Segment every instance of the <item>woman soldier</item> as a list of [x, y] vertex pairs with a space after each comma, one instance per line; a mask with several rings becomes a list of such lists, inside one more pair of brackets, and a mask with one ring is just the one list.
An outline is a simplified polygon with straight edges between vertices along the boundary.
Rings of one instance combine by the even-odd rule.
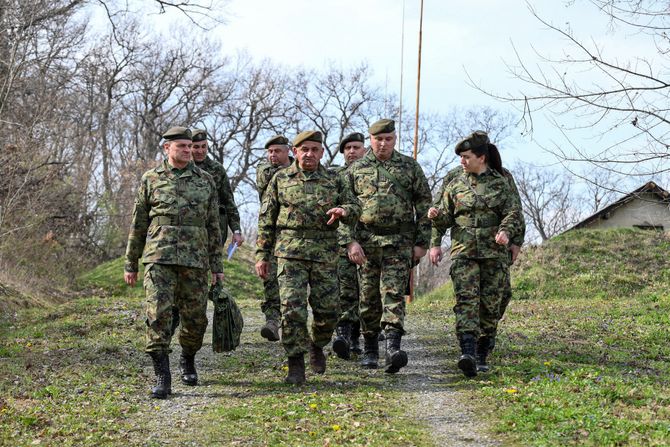
[[436, 266], [442, 258], [441, 240], [447, 229], [451, 229], [451, 265], [450, 272], [456, 298], [454, 309], [456, 320], [456, 330], [461, 350], [458, 366], [467, 377], [474, 377], [480, 371], [489, 370], [485, 359], [494, 347], [498, 320], [501, 295], [508, 267], [508, 243], [519, 232], [523, 222], [519, 203], [505, 178], [500, 155], [496, 146], [491, 143], [485, 131], [475, 131], [456, 145], [455, 152], [460, 158], [463, 171], [440, 189], [444, 191], [427, 214], [432, 221], [430, 260]]

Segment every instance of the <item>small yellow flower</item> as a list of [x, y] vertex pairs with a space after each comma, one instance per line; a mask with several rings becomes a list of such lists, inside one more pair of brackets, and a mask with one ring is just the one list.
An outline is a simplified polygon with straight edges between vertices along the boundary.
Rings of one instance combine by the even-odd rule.
[[32, 343], [30, 342], [29, 341], [26, 345], [26, 347], [32, 347]]
[[509, 388], [504, 391], [508, 393], [509, 394], [514, 394], [518, 392], [519, 391], [515, 388]]
[[161, 407], [157, 405], [158, 406], [154, 406], [154, 410], [158, 411], [159, 409], [160, 411]]
[[332, 425], [332, 429], [335, 431], [339, 431], [341, 430], [341, 426], [337, 424], [333, 424], [335, 425]]
[[545, 361], [544, 364], [544, 366], [548, 366], [547, 367], [551, 366], [552, 362], [551, 364], [551, 361]]
[[283, 366], [282, 369], [284, 371], [288, 371], [288, 366]]
[[316, 409], [317, 408], [317, 404], [313, 403], [308, 406], [312, 409]]

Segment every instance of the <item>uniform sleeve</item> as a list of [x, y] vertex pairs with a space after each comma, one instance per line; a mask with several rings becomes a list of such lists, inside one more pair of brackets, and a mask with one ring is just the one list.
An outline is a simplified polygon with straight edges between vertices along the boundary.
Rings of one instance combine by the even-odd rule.
[[135, 200], [125, 257], [124, 271], [129, 272], [138, 272], [139, 268], [138, 264], [144, 248], [149, 222], [149, 204], [147, 190], [146, 180], [143, 178]]
[[521, 211], [520, 203], [517, 197], [509, 186], [505, 190], [506, 195], [502, 210], [502, 219], [499, 227], [499, 231], [505, 231], [509, 235], [510, 241], [515, 241], [517, 237], [521, 232], [522, 226], [525, 232], [525, 223]]
[[264, 193], [266, 191], [270, 178], [269, 174], [269, 170], [266, 165], [260, 165], [257, 170], [256, 175], [256, 186], [259, 197], [259, 201], [262, 202]]
[[422, 169], [418, 163], [414, 162], [414, 179], [412, 187], [412, 198], [415, 211], [415, 220], [416, 224], [414, 245], [419, 246], [424, 248], [428, 248], [430, 244], [431, 228], [431, 221], [428, 219], [427, 214], [432, 202], [432, 197], [428, 182]]
[[271, 179], [267, 188], [264, 193], [258, 220], [258, 230], [256, 246], [256, 261], [270, 261], [274, 247], [276, 238], [276, 222], [279, 212], [279, 202], [277, 184], [277, 175]]
[[239, 212], [234, 199], [234, 195], [226, 172], [224, 167], [222, 170], [222, 177], [218, 192], [221, 210], [226, 212], [228, 225], [233, 231], [241, 231]]
[[440, 212], [438, 216], [432, 220], [431, 231], [431, 247], [440, 247], [441, 245], [442, 239], [448, 229], [449, 229], [455, 224], [454, 217], [454, 204], [449, 189], [449, 185], [452, 179], [447, 176], [444, 181], [440, 189], [442, 193], [441, 196], [437, 197], [434, 203], [435, 206]]
[[508, 171], [506, 177], [510, 186], [514, 199], [517, 203], [517, 205], [520, 211], [519, 220], [518, 233], [510, 240], [510, 244], [519, 246], [520, 247], [524, 244], [525, 238], [526, 229], [525, 218], [524, 219], [522, 204], [519, 192], [513, 177]]
[[223, 272], [222, 241], [219, 216], [219, 197], [216, 188], [212, 188], [212, 194], [210, 194], [209, 201], [207, 221], [206, 225], [208, 234], [208, 250], [210, 270], [213, 272], [219, 273]]
[[353, 191], [352, 178], [344, 172], [337, 176], [338, 190], [341, 192], [339, 206], [346, 210], [348, 216], [342, 217], [342, 222], [338, 228], [338, 245], [346, 245], [354, 240], [354, 234], [355, 226], [361, 214], [361, 206]]

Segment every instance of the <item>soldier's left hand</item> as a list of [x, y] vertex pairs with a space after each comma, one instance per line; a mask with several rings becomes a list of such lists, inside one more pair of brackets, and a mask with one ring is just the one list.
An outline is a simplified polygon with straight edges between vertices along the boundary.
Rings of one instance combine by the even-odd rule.
[[495, 241], [496, 243], [500, 245], [507, 245], [509, 242], [509, 235], [504, 231], [500, 231], [496, 234]]
[[328, 220], [327, 224], [330, 225], [340, 218], [342, 217], [346, 217], [347, 213], [345, 209], [338, 207], [330, 209], [325, 214], [330, 215], [330, 219]]
[[240, 233], [234, 233], [232, 237], [232, 241], [237, 244], [238, 247], [242, 245], [243, 244], [245, 240], [244, 236]]
[[219, 282], [223, 283], [224, 279], [224, 273], [222, 272], [212, 272], [212, 277], [211, 284], [214, 285], [218, 282]]

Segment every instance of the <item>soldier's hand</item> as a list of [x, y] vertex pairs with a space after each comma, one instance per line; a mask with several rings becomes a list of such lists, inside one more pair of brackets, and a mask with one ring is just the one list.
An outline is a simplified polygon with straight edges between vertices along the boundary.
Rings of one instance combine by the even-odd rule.
[[511, 245], [510, 245], [509, 249], [511, 253], [511, 263], [514, 264], [521, 250], [521, 247], [517, 245], [513, 244]]
[[234, 233], [232, 237], [232, 241], [237, 244], [238, 247], [242, 245], [243, 244], [245, 240], [244, 236], [240, 233]]
[[432, 247], [430, 250], [429, 254], [429, 258], [432, 264], [436, 266], [441, 262], [443, 256], [442, 252], [441, 247]]
[[260, 260], [262, 261], [258, 261], [255, 265], [255, 268], [257, 276], [258, 276], [264, 280], [267, 279], [269, 268], [269, 262]]
[[346, 216], [347, 214], [346, 210], [342, 208], [338, 207], [330, 209], [325, 214], [330, 215], [330, 219], [328, 220], [327, 224], [330, 225], [340, 218]]
[[134, 287], [137, 281], [138, 276], [138, 272], [124, 272], [124, 280], [126, 284], [132, 287]]
[[496, 243], [500, 245], [507, 245], [509, 242], [509, 236], [506, 231], [500, 231], [496, 234], [495, 241]]
[[413, 251], [413, 260], [417, 261], [421, 259], [422, 257], [426, 255], [427, 250], [424, 248], [420, 246], [414, 246]]
[[218, 282], [224, 283], [224, 273], [222, 272], [212, 272], [212, 277], [211, 284], [214, 285]]
[[358, 265], [363, 265], [367, 260], [364, 251], [361, 246], [358, 242], [354, 241], [347, 245], [347, 252], [349, 260], [354, 263]]
[[431, 207], [428, 212], [427, 215], [427, 216], [429, 219], [433, 219], [438, 216], [440, 212], [439, 209], [435, 208], [436, 207]]

